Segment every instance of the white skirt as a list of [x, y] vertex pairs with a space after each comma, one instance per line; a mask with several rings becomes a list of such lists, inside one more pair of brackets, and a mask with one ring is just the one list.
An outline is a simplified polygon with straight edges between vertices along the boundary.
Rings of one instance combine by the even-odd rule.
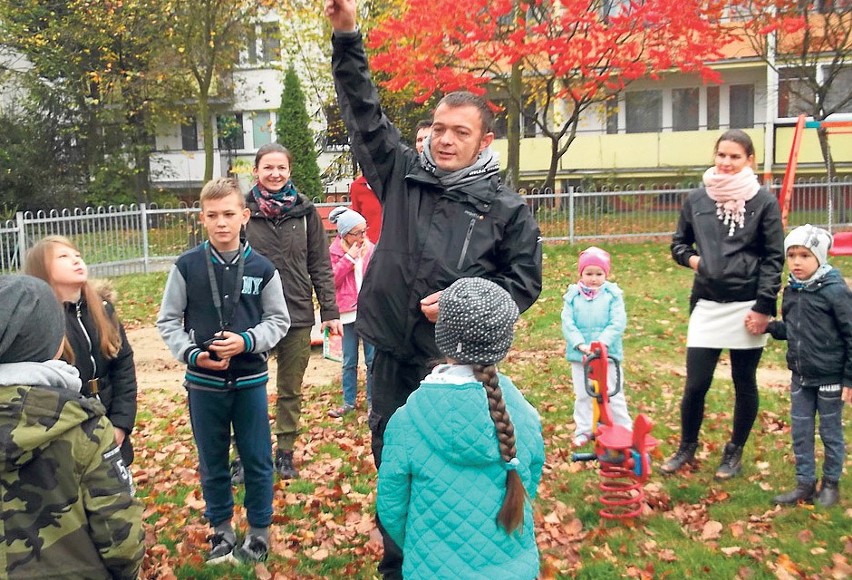
[[754, 349], [765, 347], [768, 338], [767, 334], [756, 336], [748, 332], [745, 326], [745, 318], [756, 301], [721, 303], [703, 299], [699, 299], [690, 317], [687, 338], [687, 347], [702, 348]]

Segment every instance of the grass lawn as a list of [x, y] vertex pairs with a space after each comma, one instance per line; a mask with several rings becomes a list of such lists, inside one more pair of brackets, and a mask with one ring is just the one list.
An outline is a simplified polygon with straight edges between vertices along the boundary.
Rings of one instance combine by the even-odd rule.
[[[790, 438], [783, 343], [770, 341], [761, 364], [760, 412], [746, 450], [743, 475], [725, 484], [712, 479], [730, 429], [734, 401], [730, 379], [716, 380], [708, 397], [697, 469], [668, 479], [654, 472], [645, 488], [649, 508], [642, 517], [630, 522], [610, 522], [598, 516], [599, 474], [594, 464], [571, 463], [573, 395], [560, 327], [561, 295], [576, 278], [577, 255], [583, 246], [551, 245], [545, 249], [545, 285], [540, 299], [519, 321], [514, 347], [501, 369], [523, 390], [542, 415], [547, 458], [537, 506], [536, 528], [542, 557], [542, 577], [593, 578], [709, 576], [715, 578], [842, 578], [852, 576], [852, 505], [848, 474], [852, 458], [847, 458], [841, 505], [828, 510], [816, 507], [775, 508], [770, 497], [794, 484], [794, 466]], [[146, 509], [148, 549], [144, 572], [146, 577], [209, 578], [373, 578], [381, 547], [373, 530], [375, 475], [369, 451], [369, 432], [363, 412], [336, 421], [325, 414], [339, 393], [339, 383], [304, 392], [303, 434], [296, 448], [302, 479], [275, 483], [275, 517], [272, 529], [273, 552], [264, 566], [204, 567], [201, 557], [206, 545], [195, 454], [183, 395], [151, 391], [141, 393], [134, 472]], [[653, 434], [663, 443], [652, 461], [657, 464], [674, 450], [679, 432], [679, 402], [682, 389], [690, 272], [672, 263], [665, 243], [603, 244], [613, 254], [613, 278], [625, 291], [629, 320], [625, 338], [625, 389], [631, 414], [645, 413], [656, 423]], [[163, 274], [117, 278], [120, 315], [135, 324], [152, 324], [164, 279]], [[852, 277], [852, 258], [834, 258], [833, 263]], [[236, 524], [245, 526], [243, 513], [238, 505]], [[847, 420], [846, 439], [852, 442], [852, 428]]]

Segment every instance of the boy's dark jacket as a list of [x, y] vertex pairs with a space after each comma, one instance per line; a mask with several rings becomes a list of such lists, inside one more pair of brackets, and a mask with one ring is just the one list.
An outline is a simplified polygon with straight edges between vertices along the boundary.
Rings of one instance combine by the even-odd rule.
[[852, 293], [837, 269], [832, 269], [824, 276], [806, 287], [799, 288], [789, 285], [784, 289], [782, 307], [783, 320], [770, 322], [767, 330], [775, 339], [788, 341], [787, 359], [788, 367], [803, 386], [812, 387], [835, 384], [852, 388]]
[[[66, 337], [75, 355], [74, 366], [78, 369], [83, 386], [81, 393], [87, 396], [97, 396], [105, 408], [107, 417], [113, 425], [125, 431], [127, 435], [121, 448], [122, 457], [126, 465], [131, 465], [134, 455], [129, 436], [134, 427], [137, 408], [137, 382], [132, 349], [127, 339], [124, 328], [115, 317], [115, 311], [108, 293], [108, 288], [98, 288], [99, 292], [103, 297], [107, 316], [118, 324], [121, 338], [121, 346], [115, 358], [109, 359], [102, 354], [100, 347], [101, 338], [97, 331], [92, 314], [86, 301], [82, 297], [77, 303], [65, 302], [64, 306], [66, 319]], [[97, 393], [93, 393], [89, 383], [93, 378], [98, 380]]]
[[177, 359], [187, 364], [186, 380], [192, 385], [207, 388], [239, 388], [256, 386], [267, 382], [267, 353], [289, 330], [290, 320], [278, 273], [271, 262], [247, 245], [243, 245], [244, 265], [243, 280], [236, 281], [237, 257], [228, 263], [211, 245], [212, 263], [224, 308], [227, 296], [236, 287], [241, 293], [228, 330], [240, 334], [246, 342], [246, 351], [232, 358], [228, 369], [223, 371], [210, 370], [196, 365], [197, 358], [202, 352], [201, 344], [213, 338], [220, 328], [219, 316], [213, 302], [207, 264], [208, 241], [180, 255], [171, 271], [165, 289], [157, 324], [159, 330], [170, 350]]

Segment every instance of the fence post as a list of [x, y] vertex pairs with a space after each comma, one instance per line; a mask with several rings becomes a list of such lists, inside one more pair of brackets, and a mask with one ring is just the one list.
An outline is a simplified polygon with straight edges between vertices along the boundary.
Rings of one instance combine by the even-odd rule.
[[574, 203], [575, 199], [574, 196], [575, 191], [573, 186], [569, 186], [568, 189], [569, 211], [569, 243], [574, 244], [574, 233], [575, 225], [574, 221], [575, 217], [575, 207]]
[[16, 222], [18, 242], [18, 270], [22, 270], [24, 265], [27, 250], [26, 243], [26, 237], [24, 216], [24, 212], [18, 211], [16, 214]]
[[143, 201], [140, 205], [140, 222], [142, 233], [143, 259], [143, 272], [148, 275], [149, 272], [149, 258], [148, 235], [148, 217], [146, 204]]

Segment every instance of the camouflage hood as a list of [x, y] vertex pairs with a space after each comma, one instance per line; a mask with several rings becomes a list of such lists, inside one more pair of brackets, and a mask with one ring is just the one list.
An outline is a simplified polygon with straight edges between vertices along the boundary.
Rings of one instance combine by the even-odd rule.
[[0, 459], [9, 468], [16, 469], [29, 462], [35, 450], [42, 448], [63, 434], [91, 418], [104, 414], [103, 406], [94, 399], [79, 396], [80, 383], [76, 369], [62, 361], [49, 361], [45, 363], [13, 363], [0, 365]]

